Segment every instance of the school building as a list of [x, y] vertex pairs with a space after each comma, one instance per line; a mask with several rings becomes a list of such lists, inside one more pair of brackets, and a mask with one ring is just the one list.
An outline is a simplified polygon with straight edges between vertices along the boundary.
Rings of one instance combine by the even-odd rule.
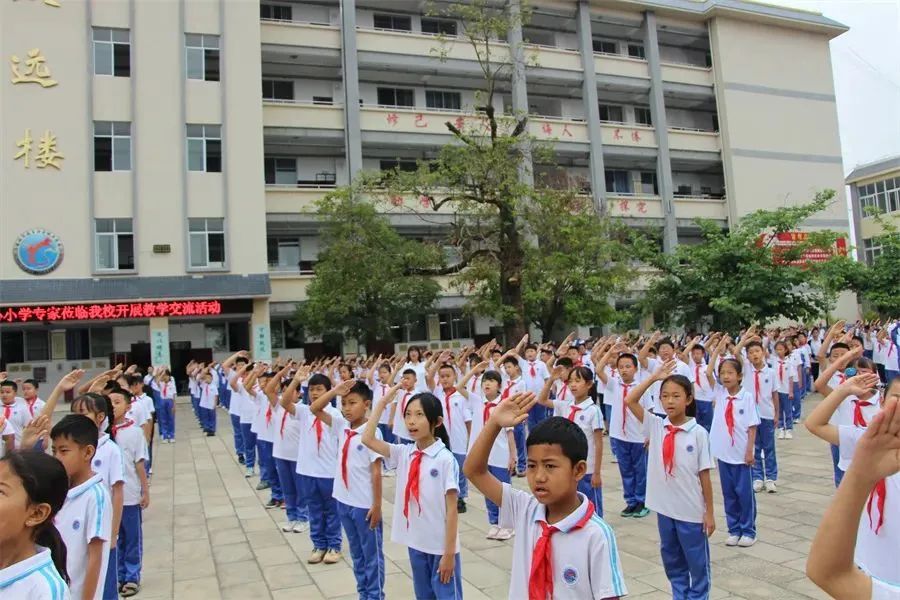
[[895, 156], [874, 162], [858, 166], [847, 175], [846, 182], [850, 188], [851, 210], [852, 208], [858, 259], [869, 264], [881, 254], [882, 249], [877, 237], [883, 232], [883, 228], [873, 216], [879, 213], [884, 220], [900, 225], [900, 156]]
[[[183, 364], [190, 357], [221, 356], [248, 346], [260, 357], [282, 352], [314, 354], [335, 348], [295, 327], [290, 320], [311, 279], [319, 247], [314, 202], [361, 170], [409, 168], [451, 139], [444, 123], [474, 118], [475, 94], [482, 82], [477, 58], [458, 20], [436, 16], [419, 0], [170, 0], [16, 0], [0, 4], [0, 45], [7, 68], [0, 92], [0, 247], [0, 365], [21, 378], [37, 372], [52, 382], [71, 367], [104, 367], [113, 354], [126, 354], [133, 362]], [[697, 241], [696, 217], [711, 218], [725, 227], [750, 211], [806, 201], [819, 189], [836, 188], [840, 201], [804, 226], [848, 230], [829, 41], [847, 28], [816, 13], [739, 0], [534, 0], [530, 20], [489, 45], [494, 55], [522, 61], [521, 77], [499, 81], [496, 110], [530, 112], [530, 133], [555, 145], [558, 161], [534, 166], [535, 177], [560, 185], [575, 185], [598, 207], [638, 227], [660, 228], [667, 246]], [[462, 315], [463, 295], [444, 281], [445, 293], [431, 314], [396, 325], [397, 343], [459, 344], [492, 336], [492, 322]], [[437, 237], [453, 214], [417, 215], [415, 197], [384, 210], [402, 234], [424, 239]], [[838, 312], [855, 315], [856, 305], [848, 298]]]

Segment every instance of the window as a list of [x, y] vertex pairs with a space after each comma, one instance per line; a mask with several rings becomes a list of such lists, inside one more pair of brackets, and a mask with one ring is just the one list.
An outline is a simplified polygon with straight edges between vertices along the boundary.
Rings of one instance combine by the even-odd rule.
[[300, 239], [297, 237], [269, 237], [267, 240], [267, 254], [269, 267], [276, 268], [288, 268], [299, 269], [301, 252]]
[[634, 58], [645, 59], [645, 51], [643, 45], [639, 44], [628, 44], [628, 56]]
[[118, 77], [130, 77], [130, 34], [129, 30], [102, 28], [92, 28], [94, 73], [98, 75], [110, 75]]
[[333, 97], [317, 96], [313, 96], [312, 100], [314, 105], [333, 105]]
[[290, 320], [280, 319], [270, 321], [270, 328], [272, 340], [272, 348], [283, 349], [302, 348], [305, 343], [305, 338], [303, 329]]
[[415, 160], [403, 159], [385, 159], [380, 161], [380, 170], [384, 172], [398, 170], [404, 172], [415, 172], [418, 168], [417, 162]]
[[94, 121], [94, 171], [131, 171], [131, 123], [125, 122]]
[[693, 189], [691, 185], [678, 185], [675, 194], [681, 196], [691, 196], [693, 193]]
[[266, 100], [294, 100], [294, 85], [293, 81], [287, 80], [280, 80], [262, 79], [262, 97]]
[[609, 41], [594, 39], [593, 42], [593, 51], [598, 53], [611, 54], [617, 54], [617, 43], [613, 41]]
[[111, 219], [95, 219], [95, 241], [97, 270], [134, 270], [134, 241], [132, 223], [131, 218], [113, 218]]
[[225, 262], [224, 218], [189, 218], [190, 251], [190, 267], [195, 268], [204, 268], [215, 267], [224, 268]]
[[229, 350], [227, 336], [227, 324], [223, 323], [205, 324], [205, 337], [206, 347], [210, 349], [214, 352], [223, 352]]
[[867, 264], [871, 266], [881, 254], [883, 249], [882, 245], [875, 239], [864, 239], [864, 257]]
[[457, 22], [450, 20], [427, 18], [421, 18], [421, 30], [423, 33], [436, 34], [447, 36], [457, 36]]
[[25, 348], [25, 361], [45, 361], [50, 359], [49, 332], [43, 329], [37, 330], [25, 330], [24, 334]]
[[288, 5], [260, 4], [260, 16], [262, 19], [266, 19], [282, 21], [292, 21], [292, 7]]
[[631, 193], [631, 189], [629, 176], [629, 172], [625, 170], [605, 170], [606, 190], [613, 193]]
[[114, 352], [113, 339], [113, 331], [112, 327], [93, 327], [89, 329], [90, 345], [90, 352], [91, 358], [107, 358]]
[[599, 109], [600, 120], [604, 122], [624, 123], [624, 115], [623, 108], [619, 106], [600, 104]]
[[374, 27], [377, 29], [403, 31], [412, 31], [411, 17], [407, 16], [383, 14], [374, 14]]
[[186, 46], [186, 70], [188, 78], [209, 81], [219, 81], [220, 77], [219, 50], [219, 36], [206, 34], [185, 34]]
[[186, 126], [187, 136], [188, 170], [192, 171], [209, 172], [222, 172], [222, 156], [221, 125], [211, 125], [189, 124]]
[[414, 93], [412, 89], [393, 88], [377, 87], [377, 102], [380, 106], [403, 107], [414, 107]]
[[634, 110], [635, 119], [635, 123], [650, 126], [652, 125], [652, 118], [651, 113], [649, 108], [635, 107]]
[[655, 172], [640, 172], [641, 180], [641, 193], [648, 194], [658, 195], [657, 177]]
[[459, 92], [455, 92], [431, 90], [426, 90], [426, 107], [435, 109], [454, 110], [461, 110], [461, 96]]
[[265, 183], [271, 185], [297, 185], [296, 159], [292, 158], [278, 158], [266, 157], [264, 160]]
[[712, 125], [714, 133], [719, 131], [719, 120], [717, 114], [713, 114], [712, 117]]
[[466, 339], [471, 338], [473, 329], [471, 318], [459, 312], [438, 313], [440, 329], [440, 340]]

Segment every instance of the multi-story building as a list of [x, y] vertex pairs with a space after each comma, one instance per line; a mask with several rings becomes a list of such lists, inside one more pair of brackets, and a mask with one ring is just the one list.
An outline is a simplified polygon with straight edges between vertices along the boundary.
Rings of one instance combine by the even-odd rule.
[[[319, 248], [313, 202], [363, 169], [401, 168], [432, 156], [450, 137], [443, 123], [470, 113], [482, 81], [461, 21], [427, 15], [423, 2], [402, 0], [233, 1], [229, 0], [18, 0], [0, 5], [0, 46], [10, 68], [0, 92], [2, 244], [15, 250], [0, 260], [0, 362], [21, 376], [41, 366], [50, 380], [73, 365], [104, 365], [111, 353], [131, 353], [132, 361], [180, 364], [195, 357], [249, 347], [262, 356], [288, 350], [320, 351], [323, 347], [290, 324], [297, 303], [303, 301]], [[521, 79], [500, 82], [496, 110], [528, 110], [532, 135], [556, 144], [558, 163], [534, 166], [536, 177], [577, 183], [597, 206], [637, 226], [663, 228], [667, 245], [696, 239], [695, 218], [705, 217], [726, 226], [750, 211], [805, 201], [822, 188], [844, 189], [828, 41], [846, 28], [818, 14], [738, 0], [535, 0], [531, 20], [492, 43], [498, 55], [527, 55]], [[462, 316], [460, 293], [449, 286], [433, 314], [396, 327], [398, 342], [465, 340], [491, 335], [491, 322]], [[404, 236], [434, 237], [440, 214], [426, 221], [400, 210], [388, 213]], [[839, 206], [805, 224], [809, 227], [849, 228], [844, 210]]]
[[856, 167], [845, 179], [850, 188], [851, 200], [858, 259], [869, 264], [881, 253], [881, 247], [876, 237], [883, 232], [883, 228], [873, 216], [880, 213], [883, 218], [893, 222], [900, 226], [900, 155]]

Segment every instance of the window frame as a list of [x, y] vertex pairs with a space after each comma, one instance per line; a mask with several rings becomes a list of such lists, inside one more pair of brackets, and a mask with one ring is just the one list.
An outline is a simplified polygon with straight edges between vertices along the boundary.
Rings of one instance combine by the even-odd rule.
[[[415, 108], [415, 89], [402, 87], [378, 86], [376, 89], [376, 102], [379, 107], [396, 108]], [[399, 98], [397, 92], [408, 92], [412, 103], [407, 105], [398, 103]], [[392, 103], [383, 103], [381, 96], [383, 92], [387, 92], [390, 91], [393, 96], [394, 102]]]
[[[626, 51], [627, 57], [640, 60], [646, 60], [646, 53], [643, 43], [629, 42], [627, 44]], [[639, 51], [632, 52], [636, 49]]]
[[[132, 170], [132, 163], [131, 122], [125, 121], [93, 121], [94, 130], [92, 139], [94, 158], [93, 172], [126, 172]], [[109, 139], [109, 169], [98, 169], [98, 139]], [[127, 153], [127, 165], [117, 165], [117, 156], [116, 148], [121, 145], [125, 145]], [[98, 134], [98, 126], [102, 126], [108, 125], [109, 133], [102, 132]]]
[[[652, 119], [652, 115], [651, 111], [649, 107], [639, 107], [635, 106], [634, 109], [634, 116], [635, 124], [649, 127], [653, 127]], [[647, 118], [645, 122], [639, 119], [638, 115], [640, 110], [641, 114], [645, 113]]]
[[[260, 5], [260, 18], [273, 21], [288, 22], [293, 22], [293, 6], [286, 4], [268, 3], [270, 2], [262, 2]], [[274, 15], [277, 11], [288, 11], [288, 19]], [[271, 9], [272, 16], [265, 16], [263, 13], [265, 9]]]
[[[225, 219], [220, 217], [200, 217], [188, 219], [188, 264], [190, 270], [223, 270], [228, 268], [226, 240], [225, 236], [226, 232]], [[222, 261], [211, 261], [211, 251], [212, 246], [210, 242], [211, 236], [221, 236]], [[203, 255], [206, 264], [195, 264], [194, 247], [194, 239], [203, 237]], [[201, 220], [204, 229], [195, 229], [193, 225], [198, 225]], [[218, 227], [210, 227], [217, 222], [221, 225]]]
[[[92, 27], [92, 52], [91, 56], [93, 75], [99, 75], [117, 77], [130, 77], [131, 57], [130, 29], [102, 27]], [[101, 73], [97, 71], [99, 63], [97, 59], [99, 49], [109, 54], [110, 73]], [[121, 59], [127, 55], [127, 63], [123, 65], [118, 65], [117, 56]], [[98, 39], [98, 34], [102, 34], [109, 31], [108, 39]], [[128, 38], [124, 40], [116, 40], [117, 32], [120, 37]], [[123, 73], [117, 73], [120, 69]]]
[[[620, 194], [633, 194], [633, 183], [631, 179], [631, 175], [629, 171], [624, 169], [605, 169], [604, 174], [604, 185], [605, 183], [607, 193]], [[626, 188], [624, 191], [617, 189], [618, 187], [617, 183], [621, 183], [618, 179], [617, 174], [624, 174], [623, 180]], [[609, 185], [611, 179], [613, 186]]]
[[[299, 272], [302, 259], [302, 243], [300, 235], [269, 235], [266, 240], [267, 254], [267, 265], [270, 270], [285, 271], [295, 269]], [[295, 245], [297, 260], [293, 263], [282, 264], [281, 247], [290, 245]], [[274, 248], [274, 260], [271, 252]]]
[[[221, 125], [215, 124], [204, 124], [188, 123], [186, 126], [186, 150], [187, 170], [191, 172], [220, 173], [223, 171], [223, 142], [221, 132]], [[202, 168], [198, 169], [191, 166], [191, 141], [200, 141], [202, 149]], [[218, 142], [218, 169], [214, 169], [210, 170], [210, 143]], [[191, 128], [200, 127], [200, 136], [191, 135]], [[214, 157], [216, 153], [212, 153]], [[215, 168], [215, 161], [213, 165]]]
[[[221, 80], [221, 51], [220, 36], [216, 34], [185, 33], [185, 74], [187, 79], [200, 81], [217, 82]], [[202, 58], [202, 72], [199, 77], [191, 75], [196, 71], [191, 69], [191, 56], [197, 56], [197, 50]], [[212, 58], [215, 51], [215, 69], [211, 69]], [[199, 46], [191, 42], [199, 38]]]
[[[270, 78], [262, 78], [262, 99], [270, 101], [293, 101], [296, 99], [295, 94], [295, 88], [294, 81], [290, 79]], [[288, 97], [279, 97], [275, 91], [280, 87], [282, 91], [289, 89]], [[267, 95], [267, 84], [271, 89], [271, 93]], [[288, 89], [284, 86], [288, 83]]]
[[[592, 38], [592, 47], [593, 53], [608, 55], [619, 55], [619, 45], [617, 41], [613, 40], [596, 38]], [[604, 50], [602, 46], [610, 44], [614, 47], [613, 51]]]
[[[410, 15], [406, 15], [393, 13], [382, 13], [373, 13], [373, 28], [380, 31], [391, 31], [412, 32], [412, 19]], [[389, 19], [391, 23], [391, 27], [378, 26], [377, 21], [379, 18], [384, 19]], [[409, 24], [409, 28], [397, 28], [395, 22], [397, 20], [406, 20]]]
[[[447, 37], [458, 37], [458, 33], [459, 29], [458, 24], [455, 20], [427, 17], [422, 17], [420, 24], [420, 29], [423, 34], [428, 35], [439, 35]], [[435, 31], [426, 31], [425, 26], [426, 22], [436, 24]], [[453, 26], [446, 28], [452, 29], [452, 33], [442, 31], [442, 26]]]
[[[425, 89], [426, 104], [426, 108], [437, 110], [458, 112], [462, 110], [462, 98], [460, 92], [451, 90], [433, 89]], [[448, 96], [455, 99], [456, 107], [446, 107]], [[436, 106], [428, 101], [439, 97], [441, 106]]]
[[[135, 257], [133, 219], [127, 218], [95, 218], [93, 223], [94, 243], [95, 252], [94, 269], [98, 273], [135, 271]], [[100, 261], [101, 257], [101, 240], [112, 237], [112, 251], [111, 256], [114, 267], [102, 265]], [[130, 238], [131, 248], [131, 266], [122, 266], [121, 245], [125, 238]], [[110, 231], [101, 231], [99, 226], [101, 222], [110, 224]], [[124, 228], [127, 222], [127, 229]]]
[[[600, 102], [598, 105], [598, 115], [601, 122], [602, 123], [626, 124], [624, 105], [611, 104]], [[620, 113], [620, 120], [608, 119], [603, 119], [602, 111], [606, 109], [608, 118], [610, 109], [617, 109]]]

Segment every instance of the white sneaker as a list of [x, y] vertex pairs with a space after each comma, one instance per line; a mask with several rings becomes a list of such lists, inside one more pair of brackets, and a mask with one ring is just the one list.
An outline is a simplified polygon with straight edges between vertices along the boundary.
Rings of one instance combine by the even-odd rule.
[[768, 493], [776, 493], [777, 491], [776, 482], [772, 480], [766, 480], [765, 483], [765, 488]]
[[309, 523], [304, 521], [295, 522], [293, 529], [292, 528], [293, 533], [306, 533], [309, 529]]
[[785, 433], [785, 439], [789, 439], [787, 440], [793, 439], [793, 435], [792, 430], [786, 430]]
[[615, 455], [613, 454], [611, 458], [611, 462], [615, 464], [619, 462], [618, 461]]
[[514, 535], [514, 531], [510, 529], [500, 528], [495, 538], [497, 540], [508, 540]]
[[764, 482], [761, 480], [755, 480], [753, 483], [753, 491], [758, 493], [762, 491], [764, 486]]
[[777, 434], [777, 439], [785, 439], [785, 429], [781, 428], [779, 428]]
[[498, 535], [501, 529], [496, 525], [492, 525], [488, 531], [487, 536], [486, 534], [486, 539], [494, 539], [492, 540], [498, 539]]
[[742, 535], [736, 544], [740, 547], [748, 547], [753, 546], [756, 542], [756, 538], [747, 537]]
[[254, 476], [254, 470], [252, 467], [248, 467], [246, 470], [245, 474], [245, 478], [250, 478]]
[[282, 526], [281, 530], [284, 532], [291, 532], [294, 528], [296, 526], [296, 522], [292, 521], [288, 521]]
[[739, 536], [734, 535], [730, 535], [727, 539], [725, 543], [726, 546], [737, 546], [740, 540]]

